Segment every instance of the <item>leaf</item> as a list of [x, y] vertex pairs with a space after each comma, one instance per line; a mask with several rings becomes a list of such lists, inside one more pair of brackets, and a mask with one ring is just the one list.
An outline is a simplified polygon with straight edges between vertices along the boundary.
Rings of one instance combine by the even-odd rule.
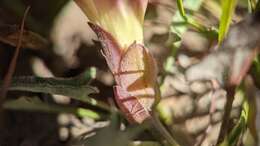
[[226, 137], [223, 142], [218, 145], [220, 146], [230, 146]]
[[256, 0], [247, 0], [248, 4], [248, 9], [249, 13], [251, 13], [255, 11], [256, 9], [256, 4], [257, 4]]
[[[251, 94], [253, 96], [255, 95], [251, 93], [252, 91], [252, 87], [248, 84], [252, 84], [246, 80], [237, 88], [235, 97], [241, 97], [243, 101], [242, 108], [238, 122], [236, 124], [231, 131], [227, 136], [225, 140], [228, 145], [229, 146], [233, 146], [238, 145], [238, 144], [242, 138], [246, 140], [245, 141], [249, 141], [252, 143], [254, 143], [256, 140], [257, 135], [255, 134], [257, 133], [255, 125], [255, 120], [256, 122], [255, 115], [256, 109], [255, 105], [254, 105], [256, 101], [252, 99]], [[247, 136], [250, 136], [250, 139], [248, 139], [249, 137]], [[256, 145], [255, 144], [251, 144], [254, 145]]]
[[118, 43], [110, 33], [106, 31], [102, 28], [95, 24], [89, 23], [90, 27], [95, 31], [103, 47], [103, 54], [111, 71], [113, 74], [117, 85], [115, 86], [114, 90], [116, 101], [120, 108], [124, 113], [129, 121], [129, 122], [136, 123], [134, 122], [140, 123], [150, 116], [149, 112], [151, 109], [157, 96], [155, 94], [155, 87], [157, 72], [157, 67], [154, 59], [152, 55], [150, 54], [148, 49], [143, 46], [143, 44], [138, 44], [134, 41], [131, 45], [121, 49]]
[[260, 73], [260, 56], [259, 55], [254, 59], [253, 64], [251, 68], [251, 71], [250, 72], [252, 76], [253, 77], [257, 88], [260, 89], [260, 77], [259, 79]]
[[236, 94], [236, 96], [242, 96], [244, 101], [243, 102], [241, 114], [238, 122], [227, 137], [229, 145], [231, 146], [235, 145], [238, 141], [242, 133], [245, 132], [246, 128], [247, 128], [247, 124], [249, 115], [249, 105], [248, 101], [245, 96], [245, 94], [242, 88], [239, 88]]
[[167, 43], [171, 48], [172, 53], [170, 54], [172, 55], [167, 58], [167, 62], [169, 60], [174, 60], [175, 55], [176, 57], [177, 49], [180, 47], [181, 43], [181, 39], [183, 34], [187, 31], [188, 27], [189, 26], [193, 26], [200, 29], [206, 31], [206, 30], [203, 26], [199, 25], [192, 19], [193, 15], [191, 14], [187, 15], [185, 11], [184, 6], [188, 9], [192, 10], [193, 11], [197, 11], [200, 7], [202, 3], [203, 0], [186, 0], [183, 4], [183, 0], [177, 0], [177, 4], [179, 11], [178, 10], [172, 18], [172, 21], [170, 26], [169, 37]]
[[80, 117], [88, 117], [96, 120], [101, 118], [101, 116], [97, 113], [91, 110], [85, 109], [86, 108], [74, 107], [69, 107], [51, 104], [42, 102], [37, 98], [27, 98], [23, 97], [16, 100], [11, 100], [4, 102], [3, 107], [6, 109], [12, 110], [27, 111], [34, 112], [38, 112], [55, 113], [53, 114], [62, 113], [71, 113], [76, 115]]
[[218, 43], [220, 44], [224, 40], [225, 36], [227, 33], [228, 32], [232, 17], [236, 6], [237, 0], [222, 0], [222, 12], [220, 22], [219, 28]]
[[[48, 41], [44, 38], [38, 34], [28, 30], [24, 30], [21, 44], [21, 48], [26, 48], [37, 49], [35, 50], [44, 48], [48, 45]], [[19, 34], [20, 32], [18, 26], [13, 25], [1, 24], [0, 25], [0, 42], [2, 42], [15, 47], [19, 38]]]
[[260, 2], [259, 0], [256, 4], [255, 11], [259, 11], [260, 9]]
[[114, 88], [116, 100], [120, 108], [128, 118], [130, 122], [134, 122], [141, 123], [150, 116], [149, 112], [151, 109], [157, 97], [155, 90], [156, 82], [157, 71], [157, 67], [155, 61], [152, 56], [148, 51], [148, 49], [143, 46], [139, 44], [133, 43], [128, 49], [122, 57], [120, 64], [119, 71], [115, 76], [118, 85]]
[[88, 102], [90, 101], [88, 95], [94, 93], [98, 93], [98, 90], [95, 88], [87, 85], [87, 82], [82, 81], [77, 79], [70, 79], [51, 77], [47, 78], [31, 76], [26, 76], [22, 77], [14, 77], [11, 83], [10, 90], [30, 91], [31, 92], [41, 92], [45, 93], [62, 95], [69, 96], [77, 100]]
[[245, 76], [250, 68], [250, 67], [255, 56], [256, 56], [258, 43], [260, 39], [260, 23], [256, 17], [258, 15], [249, 15], [248, 17], [236, 24], [231, 27], [226, 38], [216, 51], [211, 53], [207, 56], [199, 63], [190, 67], [186, 71], [186, 76], [189, 81], [217, 79], [219, 83], [223, 85], [225, 84], [239, 85], [242, 80]]
[[[9, 90], [27, 91], [32, 92], [39, 92], [53, 94], [68, 96], [76, 100], [77, 100], [88, 103], [101, 108], [108, 110], [110, 109], [105, 103], [98, 101], [90, 97], [89, 98], [89, 94], [93, 94], [99, 92], [97, 88], [88, 85], [88, 84], [95, 75], [95, 71], [92, 68], [81, 75], [76, 77], [70, 78], [61, 78], [51, 77], [47, 78], [31, 76], [18, 77], [14, 77], [11, 82], [11, 84]], [[2, 86], [2, 84], [0, 81], [0, 85]]]
[[[214, 29], [210, 30], [204, 26], [203, 26], [195, 21], [193, 18], [193, 14], [186, 14], [184, 7], [188, 9], [193, 11], [197, 11], [200, 7], [202, 3], [203, 0], [198, 0], [194, 1], [190, 0], [187, 0], [183, 2], [183, 0], [177, 0], [177, 4], [179, 11], [176, 12], [172, 19], [172, 23], [170, 29], [170, 40], [168, 40], [172, 43], [174, 43], [175, 49], [179, 47], [180, 45], [181, 36], [186, 32], [189, 26], [191, 26], [199, 31], [203, 33], [207, 32], [209, 33], [216, 33]], [[215, 34], [212, 36], [217, 35]]]

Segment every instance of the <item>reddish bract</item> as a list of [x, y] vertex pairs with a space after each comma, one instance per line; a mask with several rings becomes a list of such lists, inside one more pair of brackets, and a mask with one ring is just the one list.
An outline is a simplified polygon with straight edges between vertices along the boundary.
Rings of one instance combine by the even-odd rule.
[[141, 123], [150, 116], [149, 112], [155, 100], [155, 87], [157, 72], [157, 67], [155, 61], [152, 56], [147, 49], [141, 44], [136, 44], [135, 42], [127, 48], [121, 49], [113, 37], [107, 32], [100, 27], [94, 24], [89, 23], [91, 27], [96, 33], [103, 47], [104, 56], [106, 59], [108, 65], [113, 74], [117, 84], [114, 88], [115, 99], [118, 105], [123, 112], [126, 116], [129, 121], [133, 123]]

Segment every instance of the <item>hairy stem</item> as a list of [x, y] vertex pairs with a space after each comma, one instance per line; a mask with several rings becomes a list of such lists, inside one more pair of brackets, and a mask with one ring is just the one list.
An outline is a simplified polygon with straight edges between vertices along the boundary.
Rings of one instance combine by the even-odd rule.
[[[71, 78], [61, 78], [49, 77], [49, 78], [30, 76], [26, 76], [22, 77], [16, 77], [11, 80], [9, 90], [26, 91], [33, 92], [37, 92], [44, 93], [61, 95], [68, 96], [76, 100], [77, 100], [91, 104], [91, 105], [99, 107], [105, 110], [110, 111], [110, 107], [107, 104], [97, 100], [88, 96], [89, 94], [98, 93], [98, 90], [94, 87], [88, 85], [88, 83], [90, 79], [89, 78], [81, 77], [82, 76]], [[5, 84], [0, 82], [0, 87], [1, 85]]]

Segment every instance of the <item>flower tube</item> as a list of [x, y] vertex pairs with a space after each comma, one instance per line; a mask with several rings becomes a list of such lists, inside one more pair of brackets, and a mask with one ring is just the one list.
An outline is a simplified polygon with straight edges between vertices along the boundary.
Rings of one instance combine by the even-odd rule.
[[157, 67], [154, 59], [147, 48], [144, 46], [143, 39], [143, 29], [144, 17], [148, 1], [149, 0], [74, 0], [90, 20], [89, 25], [97, 35], [103, 47], [103, 54], [116, 82], [114, 89], [115, 99], [119, 107], [126, 116], [130, 123], [141, 123], [148, 118], [151, 117], [150, 112], [152, 106], [155, 100], [157, 94], [155, 89], [157, 72]]

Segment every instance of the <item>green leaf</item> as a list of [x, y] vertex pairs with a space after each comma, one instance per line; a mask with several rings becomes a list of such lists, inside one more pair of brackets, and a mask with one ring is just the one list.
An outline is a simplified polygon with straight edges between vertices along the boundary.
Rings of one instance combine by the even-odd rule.
[[[89, 98], [89, 94], [93, 94], [99, 92], [97, 88], [88, 85], [95, 75], [95, 70], [92, 68], [79, 76], [71, 78], [63, 78], [49, 77], [47, 78], [31, 76], [15, 77], [13, 78], [9, 88], [9, 90], [27, 91], [32, 92], [37, 92], [53, 94], [68, 96], [76, 100], [77, 100], [88, 103], [95, 106], [108, 110], [110, 110], [109, 106], [102, 102], [96, 100], [90, 97]], [[0, 81], [0, 85], [2, 86], [2, 84]]]
[[177, 51], [176, 51], [180, 46], [181, 43], [180, 43], [182, 35], [186, 32], [189, 26], [190, 26], [198, 31], [203, 34], [210, 38], [217, 38], [218, 34], [218, 33], [215, 28], [208, 28], [205, 26], [197, 22], [193, 19], [193, 15], [192, 13], [188, 14], [186, 14], [184, 7], [192, 11], [197, 11], [200, 7], [203, 1], [204, 0], [187, 0], [183, 2], [182, 0], [177, 0], [178, 11], [175, 14], [172, 19], [172, 22], [170, 28], [169, 38], [167, 44], [171, 44], [170, 45], [172, 48], [172, 56], [176, 57], [175, 56]]
[[223, 142], [220, 144], [218, 145], [221, 146], [230, 146], [228, 143], [228, 141], [226, 137]]
[[258, 89], [260, 89], [260, 77], [259, 79], [260, 73], [260, 55], [259, 55], [254, 59], [252, 67], [250, 71], [251, 74], [254, 79], [254, 81]]
[[6, 101], [3, 105], [4, 108], [6, 109], [13, 110], [17, 110], [34, 112], [38, 112], [55, 113], [55, 114], [60, 113], [71, 113], [76, 115], [80, 117], [88, 117], [97, 120], [98, 118], [99, 120], [101, 116], [97, 113], [91, 110], [83, 108], [77, 107], [70, 107], [53, 104], [45, 103], [41, 101], [37, 98], [27, 98], [23, 97], [16, 100], [12, 100]]
[[255, 11], [257, 2], [255, 1], [257, 0], [247, 0], [248, 4], [248, 9], [249, 13], [251, 13]]
[[227, 33], [229, 29], [232, 18], [237, 2], [237, 0], [222, 0], [222, 12], [220, 22], [219, 29], [218, 42], [219, 44], [224, 40], [225, 36]]
[[260, 9], [260, 1], [258, 0], [256, 4], [255, 11], [259, 11]]
[[9, 90], [18, 90], [22, 91], [39, 92], [53, 94], [69, 96], [77, 100], [79, 100], [85, 102], [90, 102], [88, 95], [94, 93], [98, 93], [98, 90], [94, 87], [87, 85], [88, 84], [88, 80], [83, 80], [76, 78], [61, 78], [51, 77], [45, 78], [41, 77], [29, 76], [24, 76], [20, 77], [14, 77], [11, 83]]
[[74, 114], [79, 116], [80, 117], [87, 117], [98, 120], [99, 119], [102, 117], [97, 113], [94, 111], [88, 109], [82, 108], [76, 108]]
[[[179, 42], [181, 37], [186, 31], [188, 26], [187, 20], [188, 16], [190, 18], [193, 16], [191, 15], [187, 15], [185, 11], [184, 6], [189, 9], [195, 11], [196, 11], [200, 8], [200, 4], [201, 6], [203, 0], [198, 0], [194, 1], [190, 0], [187, 0], [183, 2], [182, 0], [177, 0], [177, 4], [179, 11], [176, 12], [172, 19], [172, 24], [170, 28], [170, 34], [171, 34], [174, 41], [172, 43]], [[177, 48], [179, 45], [178, 43], [178, 45]]]

